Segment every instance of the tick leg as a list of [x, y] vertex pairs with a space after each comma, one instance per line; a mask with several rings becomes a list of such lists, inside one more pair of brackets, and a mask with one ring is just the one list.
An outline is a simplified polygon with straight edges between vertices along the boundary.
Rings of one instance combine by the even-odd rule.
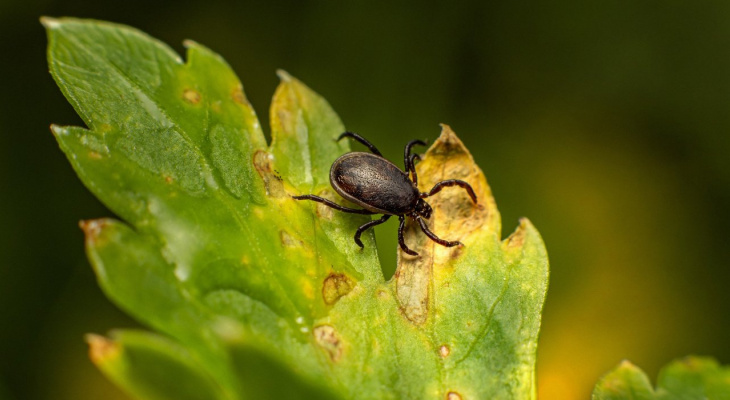
[[326, 199], [313, 195], [302, 195], [300, 196], [293, 196], [291, 197], [297, 200], [310, 200], [318, 202], [337, 210], [349, 213], [369, 215], [372, 215], [376, 213], [363, 209], [356, 209], [345, 207]]
[[403, 233], [405, 225], [405, 217], [401, 215], [400, 217], [399, 215], [399, 220], [400, 222], [398, 232], [398, 241], [401, 248], [404, 252], [410, 255], [418, 255], [418, 253], [408, 248], [406, 244], [405, 243]]
[[347, 131], [341, 134], [337, 139], [338, 141], [345, 137], [350, 137], [354, 139], [369, 148], [370, 151], [375, 154], [382, 157], [382, 155], [378, 149], [374, 145], [364, 138], [356, 133]]
[[430, 231], [422, 217], [419, 215], [415, 215], [414, 217], [419, 224], [422, 230], [430, 239], [443, 246], [448, 247], [453, 247], [458, 245], [462, 245], [462, 243], [458, 241], [449, 241], [441, 239], [434, 234], [434, 233]]
[[417, 188], [418, 186], [418, 179], [417, 174], [415, 168], [414, 162], [416, 159], [421, 160], [420, 156], [417, 154], [413, 154], [410, 158], [410, 164], [412, 177], [412, 181]]
[[439, 182], [432, 188], [430, 192], [421, 194], [421, 198], [429, 197], [439, 192], [445, 187], [455, 186], [459, 186], [465, 189], [468, 193], [472, 200], [476, 205], [477, 199], [475, 193], [470, 185], [466, 182], [459, 180], [454, 179], [450, 179]]
[[354, 236], [354, 241], [360, 248], [364, 248], [364, 246], [360, 239], [361, 234], [371, 227], [381, 224], [387, 221], [392, 215], [383, 215], [383, 217], [377, 220], [373, 220], [366, 223], [359, 227], [356, 232]]
[[407, 173], [411, 171], [415, 172], [413, 164], [413, 160], [411, 157], [411, 148], [415, 145], [426, 145], [425, 141], [419, 140], [411, 140], [405, 147], [404, 152], [404, 156], [405, 172]]

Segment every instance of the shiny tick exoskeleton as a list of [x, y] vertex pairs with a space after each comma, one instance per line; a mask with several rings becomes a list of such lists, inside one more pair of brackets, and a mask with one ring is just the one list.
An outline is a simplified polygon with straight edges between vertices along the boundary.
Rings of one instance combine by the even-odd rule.
[[384, 214], [381, 218], [366, 223], [359, 227], [354, 236], [355, 243], [362, 248], [364, 247], [360, 239], [361, 234], [367, 229], [385, 222], [393, 215], [398, 215], [400, 222], [398, 233], [399, 245], [404, 252], [411, 255], [419, 255], [405, 244], [403, 234], [406, 215], [418, 223], [421, 229], [430, 239], [443, 246], [450, 247], [461, 245], [459, 241], [449, 241], [441, 239], [429, 230], [424, 220], [430, 218], [433, 208], [423, 199], [435, 194], [445, 187], [459, 186], [465, 189], [475, 204], [477, 203], [476, 195], [469, 184], [461, 180], [451, 179], [439, 182], [428, 192], [419, 192], [418, 187], [418, 180], [414, 165], [415, 160], [421, 158], [416, 154], [411, 155], [411, 148], [415, 145], [426, 145], [422, 140], [414, 140], [406, 144], [404, 154], [405, 172], [400, 170], [396, 165], [383, 157], [377, 148], [364, 138], [353, 132], [345, 132], [339, 136], [338, 141], [345, 137], [351, 137], [369, 148], [372, 153], [356, 152], [346, 153], [333, 162], [330, 172], [330, 182], [335, 191], [344, 198], [364, 208], [360, 209], [348, 208], [314, 195], [292, 196], [298, 200], [310, 200], [322, 203], [330, 207], [344, 212], [369, 215]]

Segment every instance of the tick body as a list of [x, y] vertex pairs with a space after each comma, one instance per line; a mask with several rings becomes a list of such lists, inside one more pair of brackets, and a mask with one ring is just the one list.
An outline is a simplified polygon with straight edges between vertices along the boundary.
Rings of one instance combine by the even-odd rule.
[[420, 197], [420, 193], [407, 174], [400, 170], [396, 165], [384, 158], [370, 153], [352, 152], [344, 155], [337, 159], [333, 164], [330, 171], [330, 182], [335, 191], [344, 198], [374, 213], [392, 215], [403, 215], [414, 209]]
[[414, 164], [416, 159], [420, 160], [419, 156], [410, 152], [413, 145], [426, 145], [423, 141], [417, 140], [411, 141], [405, 146], [404, 157], [405, 168], [402, 170], [382, 156], [376, 147], [360, 136], [351, 132], [344, 132], [337, 140], [347, 137], [351, 137], [369, 148], [372, 153], [352, 152], [339, 157], [333, 164], [330, 171], [330, 182], [334, 190], [342, 197], [363, 208], [359, 209], [345, 207], [326, 199], [312, 195], [293, 196], [294, 199], [316, 201], [343, 212], [369, 215], [384, 214], [381, 218], [364, 224], [357, 229], [354, 238], [355, 243], [362, 248], [361, 235], [365, 230], [385, 222], [392, 216], [398, 216], [400, 220], [398, 238], [401, 249], [408, 254], [415, 255], [419, 254], [407, 247], [403, 235], [406, 216], [414, 219], [419, 225], [422, 231], [433, 241], [447, 247], [461, 245], [459, 241], [449, 241], [441, 239], [428, 229], [424, 219], [429, 219], [433, 209], [424, 199], [435, 194], [445, 187], [458, 186], [466, 190], [472, 200], [476, 204], [476, 196], [470, 185], [464, 181], [452, 179], [439, 182], [428, 192], [420, 192]]

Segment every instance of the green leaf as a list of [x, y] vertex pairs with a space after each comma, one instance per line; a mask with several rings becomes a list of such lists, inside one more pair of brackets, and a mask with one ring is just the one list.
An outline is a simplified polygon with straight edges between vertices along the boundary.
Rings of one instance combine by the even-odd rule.
[[648, 378], [644, 372], [627, 361], [625, 361], [601, 379], [596, 386], [593, 395], [593, 400], [614, 400], [633, 399], [681, 400], [708, 399], [717, 400], [730, 399], [730, 367], [722, 367], [714, 359], [703, 357], [688, 357], [681, 360], [677, 360], [664, 367], [660, 372], [656, 389], [652, 388]]
[[96, 335], [87, 335], [87, 341], [90, 346], [90, 357], [99, 368], [114, 382], [136, 398], [162, 400], [204, 400], [225, 398], [221, 390], [207, 373], [199, 368], [194, 357], [183, 348], [162, 337], [148, 333], [132, 331], [114, 331], [111, 339]]
[[[347, 141], [334, 141], [345, 128], [326, 100], [283, 71], [271, 108], [272, 144], [267, 146], [258, 121], [236, 76], [218, 54], [188, 40], [186, 62], [163, 44], [131, 28], [98, 21], [45, 18], [51, 75], [89, 127], [52, 127], [56, 138], [83, 183], [123, 221], [104, 219], [83, 222], [87, 252], [106, 296], [147, 326], [168, 336], [186, 355], [169, 367], [214, 380], [217, 398], [236, 399], [306, 395], [322, 398], [411, 399], [535, 398], [535, 358], [541, 311], [548, 283], [547, 253], [537, 231], [526, 218], [509, 238], [500, 240], [501, 220], [486, 179], [461, 141], [447, 125], [417, 166], [421, 191], [444, 179], [463, 179], [472, 185], [479, 201], [475, 205], [461, 188], [447, 188], [427, 200], [435, 210], [427, 225], [442, 238], [461, 241], [465, 246], [446, 248], [428, 239], [412, 221], [406, 226], [405, 241], [421, 255], [413, 257], [398, 250], [398, 266], [394, 279], [384, 281], [371, 232], [363, 234], [364, 250], [355, 245], [351, 235], [370, 217], [341, 213], [318, 203], [294, 200], [290, 196], [311, 193], [351, 206], [334, 193], [327, 177], [331, 163], [350, 148]], [[146, 399], [163, 394], [146, 391], [145, 370], [131, 366], [116, 382]]]
[[338, 156], [350, 150], [347, 141], [336, 142], [335, 140], [344, 130], [344, 126], [327, 102], [283, 71], [277, 71], [282, 83], [275, 92], [271, 107], [272, 152], [278, 172], [287, 177], [287, 181], [300, 191], [309, 191], [329, 184], [329, 170], [332, 163]]
[[634, 365], [627, 361], [623, 361], [621, 364], [608, 374], [601, 378], [593, 393], [593, 400], [614, 400], [625, 399], [636, 400], [655, 399], [654, 392], [649, 379], [643, 371]]
[[254, 399], [265, 399], [290, 400], [305, 399], [332, 400], [340, 398], [324, 385], [302, 375], [298, 368], [293, 368], [277, 356], [273, 356], [267, 348], [270, 344], [258, 340], [254, 337], [238, 332], [234, 336], [230, 330], [222, 334], [229, 337], [228, 345], [231, 352], [234, 370], [243, 390], [244, 397]]

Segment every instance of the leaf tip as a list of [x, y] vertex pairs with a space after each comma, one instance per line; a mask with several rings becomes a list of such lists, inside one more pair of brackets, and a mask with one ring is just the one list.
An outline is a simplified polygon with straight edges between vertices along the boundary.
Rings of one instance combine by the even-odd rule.
[[282, 69], [277, 69], [276, 73], [279, 78], [282, 82], [290, 82], [294, 80], [295, 80], [288, 72]]
[[627, 359], [625, 359], [621, 361], [618, 366], [619, 369], [635, 369], [637, 368], [632, 362]]
[[56, 29], [56, 28], [60, 27], [61, 23], [59, 19], [53, 17], [45, 16], [41, 16], [40, 19], [40, 23], [45, 27], [50, 30], [51, 29]]
[[85, 335], [85, 340], [89, 346], [89, 357], [96, 365], [109, 361], [118, 357], [121, 352], [121, 346], [112, 340], [100, 335], [90, 333]]
[[434, 141], [433, 145], [429, 148], [427, 153], [442, 154], [455, 154], [462, 153], [471, 155], [464, 144], [457, 136], [449, 125], [442, 123], [440, 125], [442, 129], [439, 137]]
[[69, 130], [65, 127], [53, 124], [51, 126], [50, 124], [50, 129], [53, 135], [57, 137], [60, 136], [67, 135]]
[[182, 41], [183, 45], [186, 49], [197, 47], [201, 46], [195, 41], [190, 39], [186, 39]]
[[98, 220], [79, 220], [79, 226], [82, 230], [87, 236], [97, 236], [101, 229], [101, 227]]
[[107, 218], [98, 218], [100, 219], [86, 220], [81, 220], [79, 223], [79, 227], [81, 228], [85, 235], [87, 245], [98, 245], [98, 238], [101, 236], [102, 232], [111, 221], [111, 219]]

